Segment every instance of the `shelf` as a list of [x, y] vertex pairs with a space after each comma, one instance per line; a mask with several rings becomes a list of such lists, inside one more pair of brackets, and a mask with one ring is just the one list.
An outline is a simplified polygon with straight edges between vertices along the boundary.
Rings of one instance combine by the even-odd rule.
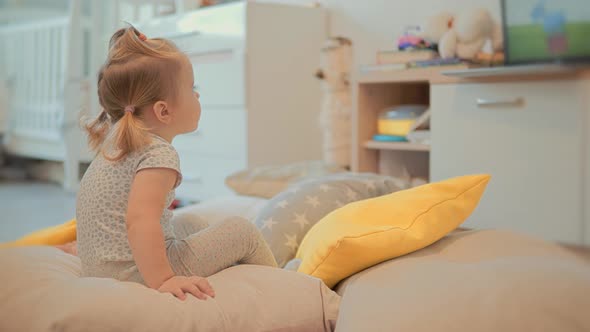
[[427, 152], [431, 151], [429, 145], [414, 143], [404, 142], [379, 142], [373, 140], [365, 142], [364, 146], [369, 149], [384, 150], [408, 151]]
[[450, 70], [442, 71], [441, 75], [454, 78], [462, 79], [483, 80], [506, 79], [510, 78], [520, 80], [535, 80], [541, 78], [551, 79], [552, 78], [556, 79], [565, 77], [584, 76], [588, 75], [590, 71], [588, 66], [572, 65], [546, 64], [530, 64], [532, 65], [505, 66], [481, 68], [468, 69]]
[[452, 69], [457, 70], [467, 70], [468, 66], [466, 65], [455, 65], [453, 66], [443, 66], [395, 70], [389, 70], [365, 72], [359, 72], [355, 78], [356, 82], [363, 84], [372, 83], [409, 83], [414, 82], [437, 83], [449, 83], [456, 82], [458, 78], [442, 75], [441, 72], [448, 71]]

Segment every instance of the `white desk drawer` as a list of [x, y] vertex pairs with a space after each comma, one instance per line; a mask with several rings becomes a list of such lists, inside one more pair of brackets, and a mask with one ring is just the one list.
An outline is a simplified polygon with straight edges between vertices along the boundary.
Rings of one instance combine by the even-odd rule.
[[181, 159], [192, 156], [201, 157], [232, 158], [242, 159], [246, 157], [247, 150], [246, 139], [246, 112], [242, 109], [209, 109], [203, 107], [200, 123], [196, 132], [179, 136], [174, 139], [173, 144], [177, 150]]
[[236, 3], [227, 5], [211, 7], [188, 12], [183, 14], [154, 18], [143, 24], [139, 24], [138, 28], [150, 38], [160, 37], [170, 39], [183, 51], [189, 53], [196, 52], [196, 53], [235, 48], [243, 48], [245, 43], [246, 27], [246, 3]]
[[[573, 81], [552, 81], [546, 82], [440, 85], [433, 86], [431, 91], [432, 121], [431, 176], [434, 181], [465, 174], [488, 173], [493, 176], [480, 205], [465, 225], [477, 228], [507, 228], [525, 232], [552, 240], [579, 243], [581, 239], [582, 199], [582, 152], [583, 114], [577, 83]], [[492, 102], [478, 106], [478, 99], [485, 101]]]
[[244, 89], [245, 80], [244, 73], [244, 56], [241, 50], [233, 49], [189, 54], [188, 55], [193, 67], [195, 83], [197, 90], [201, 95], [200, 99], [202, 106], [231, 107], [241, 106], [245, 104]]
[[176, 193], [178, 198], [197, 200], [203, 200], [218, 196], [230, 194], [231, 190], [225, 186], [225, 178], [229, 175], [246, 167], [246, 161], [242, 159], [226, 159], [212, 158], [192, 157], [181, 160], [181, 165], [183, 176], [183, 182], [177, 189]]

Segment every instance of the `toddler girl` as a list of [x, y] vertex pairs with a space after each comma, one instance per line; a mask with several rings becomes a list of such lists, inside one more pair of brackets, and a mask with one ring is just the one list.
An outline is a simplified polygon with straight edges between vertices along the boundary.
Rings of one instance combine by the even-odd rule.
[[215, 294], [205, 277], [238, 263], [277, 266], [266, 243], [256, 228], [246, 220], [235, 218], [209, 227], [203, 222], [186, 223], [175, 231], [171, 224], [172, 212], [167, 208], [174, 199], [174, 190], [182, 181], [179, 158], [171, 143], [175, 136], [196, 130], [201, 112], [198, 93], [194, 89], [193, 70], [188, 58], [166, 39], [149, 39], [132, 27], [118, 30], [111, 38], [108, 58], [98, 74], [98, 94], [102, 111], [98, 117], [86, 126], [91, 146], [98, 154], [83, 177], [77, 199], [77, 247], [84, 276], [107, 277], [136, 282], [183, 299], [190, 293], [201, 299]]

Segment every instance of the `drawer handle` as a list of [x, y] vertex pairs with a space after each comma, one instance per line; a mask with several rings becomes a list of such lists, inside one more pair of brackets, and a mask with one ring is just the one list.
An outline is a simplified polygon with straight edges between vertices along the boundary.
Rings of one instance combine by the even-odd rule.
[[482, 107], [503, 106], [520, 106], [524, 105], [524, 98], [520, 97], [516, 97], [518, 98], [508, 99], [490, 99], [478, 98], [476, 102], [477, 102], [477, 106]]

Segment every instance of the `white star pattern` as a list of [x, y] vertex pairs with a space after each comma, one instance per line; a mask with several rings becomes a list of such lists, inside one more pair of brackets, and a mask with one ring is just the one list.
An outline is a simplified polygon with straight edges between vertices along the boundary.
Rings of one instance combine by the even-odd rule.
[[286, 246], [292, 249], [292, 250], [296, 250], [298, 246], [297, 239], [297, 235], [291, 235], [285, 234], [286, 239], [287, 237], [287, 242], [285, 242], [285, 246]]
[[349, 199], [352, 200], [356, 200], [358, 196], [357, 193], [355, 193], [352, 189], [348, 188], [347, 189], [346, 194]]
[[323, 185], [320, 185], [319, 189], [324, 192], [328, 192], [331, 188], [331, 187], [325, 184], [321, 184]]
[[270, 218], [268, 219], [263, 221], [263, 224], [262, 229], [267, 228], [270, 230], [271, 230], [273, 225], [277, 224], [278, 222], [275, 221]]
[[303, 229], [307, 224], [308, 226], [309, 222], [306, 218], [305, 213], [304, 213], [300, 215], [296, 213], [295, 214], [295, 218], [292, 222], [300, 225], [301, 229]]
[[278, 207], [283, 208], [287, 207], [288, 206], [288, 202], [285, 200], [283, 200], [277, 203], [277, 205]]
[[314, 207], [314, 208], [320, 205], [319, 198], [316, 196], [306, 196], [306, 202]]

